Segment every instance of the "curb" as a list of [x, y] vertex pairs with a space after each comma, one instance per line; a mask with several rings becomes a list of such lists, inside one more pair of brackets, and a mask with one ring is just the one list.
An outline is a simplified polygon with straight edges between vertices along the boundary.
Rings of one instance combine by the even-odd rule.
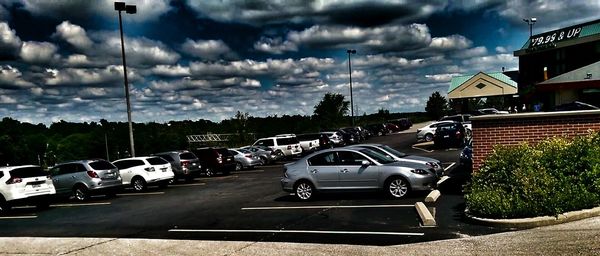
[[600, 207], [596, 207], [594, 208], [568, 212], [560, 214], [556, 216], [546, 216], [515, 219], [492, 219], [476, 217], [467, 213], [465, 209], [465, 216], [469, 219], [477, 223], [489, 226], [500, 227], [525, 228], [529, 228], [553, 225], [570, 222], [592, 217], [600, 216]]
[[423, 202], [418, 202], [414, 205], [422, 222], [423, 226], [429, 227], [433, 227], [437, 225], [435, 220], [434, 218]]

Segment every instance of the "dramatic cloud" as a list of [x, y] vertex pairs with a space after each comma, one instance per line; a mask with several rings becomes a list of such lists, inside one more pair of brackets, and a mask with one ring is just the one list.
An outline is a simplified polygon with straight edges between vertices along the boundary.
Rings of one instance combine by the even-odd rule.
[[7, 54], [12, 55], [18, 53], [19, 48], [20, 48], [22, 43], [20, 39], [16, 34], [15, 30], [11, 29], [6, 22], [0, 22], [0, 51], [0, 55], [4, 55]]
[[46, 42], [41, 42], [27, 41], [29, 42], [24, 42], [21, 49], [20, 56], [23, 60], [29, 63], [35, 63], [44, 64], [58, 59], [60, 57], [56, 53], [58, 49], [54, 44]]
[[87, 49], [92, 45], [92, 41], [88, 37], [85, 30], [81, 26], [71, 24], [69, 21], [65, 21], [56, 27], [56, 31], [55, 36], [64, 40], [70, 44], [80, 49]]
[[236, 57], [236, 55], [223, 41], [219, 40], [199, 40], [195, 41], [188, 38], [182, 46], [183, 51], [191, 55], [191, 56], [198, 57], [204, 59], [211, 60], [215, 60], [221, 58], [231, 59]]

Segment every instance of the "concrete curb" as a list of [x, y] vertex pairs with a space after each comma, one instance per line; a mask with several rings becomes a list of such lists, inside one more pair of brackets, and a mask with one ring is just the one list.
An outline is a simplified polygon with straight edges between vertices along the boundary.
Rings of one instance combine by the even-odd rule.
[[469, 219], [477, 223], [489, 226], [500, 227], [527, 228], [529, 228], [552, 225], [570, 222], [592, 217], [600, 216], [600, 207], [596, 207], [594, 208], [568, 212], [560, 214], [556, 216], [545, 216], [528, 218], [512, 219], [491, 219], [476, 217], [472, 215], [468, 214], [467, 210], [465, 210], [465, 216]]
[[437, 200], [441, 195], [440, 191], [438, 190], [434, 190], [430, 192], [425, 199], [424, 202], [429, 203], [435, 203]]
[[415, 207], [421, 220], [422, 220], [423, 226], [428, 226], [428, 227], [437, 225], [435, 220], [434, 218], [428, 209], [423, 202], [416, 202]]

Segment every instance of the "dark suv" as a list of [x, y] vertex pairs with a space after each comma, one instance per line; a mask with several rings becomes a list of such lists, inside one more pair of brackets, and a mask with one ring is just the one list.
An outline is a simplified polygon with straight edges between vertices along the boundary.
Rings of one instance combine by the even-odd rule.
[[217, 173], [222, 173], [223, 175], [227, 175], [236, 168], [236, 163], [233, 156], [228, 149], [224, 148], [219, 148], [207, 147], [205, 148], [198, 148], [191, 151], [199, 158], [202, 168], [203, 172], [205, 172], [207, 176], [212, 176]]
[[185, 150], [180, 150], [176, 151], [172, 151], [153, 154], [156, 156], [158, 156], [168, 161], [171, 165], [173, 172], [175, 175], [175, 180], [181, 178], [185, 179], [187, 181], [192, 181], [194, 178], [199, 176], [201, 172], [201, 167], [200, 162], [197, 156], [193, 153], [189, 151]]
[[437, 127], [434, 136], [434, 145], [441, 148], [454, 147], [459, 147], [464, 145], [466, 132], [464, 126], [459, 122], [453, 122], [441, 124]]

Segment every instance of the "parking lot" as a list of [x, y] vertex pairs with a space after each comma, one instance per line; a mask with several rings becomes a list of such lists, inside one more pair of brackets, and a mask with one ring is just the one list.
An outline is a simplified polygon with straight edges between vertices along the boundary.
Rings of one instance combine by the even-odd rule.
[[[197, 178], [192, 183], [177, 183], [165, 189], [154, 187], [143, 193], [126, 190], [118, 194], [116, 198], [95, 197], [84, 203], [65, 201], [54, 202], [49, 209], [40, 211], [30, 207], [21, 207], [0, 218], [0, 236], [85, 237], [153, 238], [182, 239], [304, 242], [385, 245], [410, 243], [485, 234], [504, 231], [500, 229], [469, 224], [462, 219], [464, 203], [459, 184], [452, 177], [441, 184], [442, 197], [433, 205], [429, 205], [436, 218], [437, 227], [423, 227], [413, 205], [423, 201], [428, 192], [414, 193], [403, 199], [391, 199], [378, 192], [320, 194], [315, 200], [300, 203], [292, 196], [282, 191], [279, 182], [283, 169], [280, 163], [247, 170], [235, 172], [228, 176], [206, 177]], [[427, 156], [441, 160], [448, 174], [456, 171], [456, 162], [460, 151], [456, 149], [423, 151], [412, 147], [415, 142], [414, 132], [371, 138], [368, 143], [385, 143], [406, 153]]]

